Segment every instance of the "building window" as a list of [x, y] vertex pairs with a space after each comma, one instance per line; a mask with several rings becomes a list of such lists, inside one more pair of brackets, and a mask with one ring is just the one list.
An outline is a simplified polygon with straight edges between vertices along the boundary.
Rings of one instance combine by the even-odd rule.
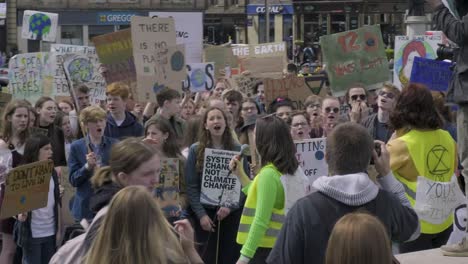
[[83, 27], [81, 26], [67, 25], [62, 25], [61, 28], [61, 44], [79, 45], [83, 45]]
[[259, 43], [274, 42], [275, 38], [275, 29], [274, 31], [275, 23], [275, 16], [274, 14], [270, 14], [270, 18], [269, 22], [270, 26], [269, 29], [270, 33], [269, 37], [269, 41], [266, 40], [265, 25], [266, 27], [266, 15], [264, 14], [260, 14], [258, 15], [259, 19], [258, 33], [259, 35]]
[[107, 25], [103, 26], [88, 26], [89, 36], [89, 42], [88, 42], [90, 46], [93, 45], [92, 42], [92, 38], [96, 36], [103, 35], [109, 33], [114, 32], [114, 25]]

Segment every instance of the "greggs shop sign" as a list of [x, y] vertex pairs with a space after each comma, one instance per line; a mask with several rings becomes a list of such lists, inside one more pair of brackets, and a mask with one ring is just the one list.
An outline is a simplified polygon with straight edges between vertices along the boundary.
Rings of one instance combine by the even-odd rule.
[[100, 25], [129, 25], [131, 21], [131, 17], [138, 15], [142, 15], [138, 12], [133, 12], [118, 11], [114, 12], [99, 12], [97, 16], [97, 24]]

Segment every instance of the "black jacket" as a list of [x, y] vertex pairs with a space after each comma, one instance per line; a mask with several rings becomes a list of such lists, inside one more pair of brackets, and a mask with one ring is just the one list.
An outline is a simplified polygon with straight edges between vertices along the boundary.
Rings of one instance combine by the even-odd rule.
[[379, 218], [386, 228], [389, 235], [392, 241], [401, 242], [409, 240], [413, 234], [418, 225], [418, 218], [414, 211], [402, 205], [395, 196], [384, 190], [379, 190], [375, 199], [361, 206], [352, 206], [342, 203], [319, 192], [315, 192], [299, 200], [288, 213], [287, 217], [276, 243], [267, 260], [269, 264], [277, 263], [286, 264], [292, 263], [296, 264], [307, 263], [315, 263], [320, 264], [324, 263], [326, 250], [329, 237], [336, 222], [344, 215], [359, 210], [365, 210]]

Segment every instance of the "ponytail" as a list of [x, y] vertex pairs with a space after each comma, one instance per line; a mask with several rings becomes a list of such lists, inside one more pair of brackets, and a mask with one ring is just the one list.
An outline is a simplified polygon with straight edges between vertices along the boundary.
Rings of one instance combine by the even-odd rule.
[[97, 188], [100, 187], [106, 183], [109, 182], [113, 181], [112, 173], [111, 168], [110, 166], [106, 166], [99, 168], [94, 174], [91, 179], [91, 183], [93, 188]]

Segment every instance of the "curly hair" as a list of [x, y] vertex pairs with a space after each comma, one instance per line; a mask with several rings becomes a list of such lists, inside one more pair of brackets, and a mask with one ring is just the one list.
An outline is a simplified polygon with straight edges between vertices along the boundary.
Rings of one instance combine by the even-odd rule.
[[428, 88], [422, 84], [411, 83], [406, 87], [403, 90], [396, 103], [395, 108], [390, 117], [390, 121], [394, 129], [408, 128], [423, 129], [431, 129], [433, 130], [442, 128], [445, 125], [442, 117], [436, 109], [433, 98]]
[[222, 145], [224, 150], [234, 150], [235, 143], [228, 120], [226, 113], [222, 109], [215, 107], [209, 107], [204, 113], [202, 119], [203, 123], [200, 126], [199, 137], [199, 141], [198, 139], [199, 144], [197, 150], [196, 168], [198, 172], [202, 172], [204, 163], [205, 148], [210, 148], [214, 147], [213, 144], [210, 132], [205, 127], [209, 113], [214, 110], [219, 110], [222, 114], [225, 121], [226, 126], [222, 136]]

